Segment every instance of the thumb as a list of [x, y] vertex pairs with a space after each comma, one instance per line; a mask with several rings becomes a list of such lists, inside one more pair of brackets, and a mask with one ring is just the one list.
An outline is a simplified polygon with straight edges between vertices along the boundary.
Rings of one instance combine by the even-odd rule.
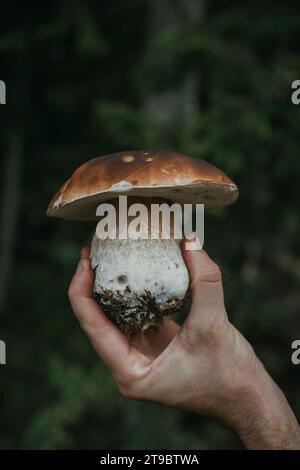
[[197, 337], [205, 335], [216, 329], [227, 320], [227, 316], [224, 304], [223, 290], [221, 273], [217, 264], [211, 260], [207, 253], [203, 249], [199, 250], [189, 250], [189, 241], [184, 239], [183, 246], [183, 256], [189, 272], [190, 278], [190, 288], [192, 296], [192, 304], [190, 313], [185, 323], [185, 328], [193, 335]]

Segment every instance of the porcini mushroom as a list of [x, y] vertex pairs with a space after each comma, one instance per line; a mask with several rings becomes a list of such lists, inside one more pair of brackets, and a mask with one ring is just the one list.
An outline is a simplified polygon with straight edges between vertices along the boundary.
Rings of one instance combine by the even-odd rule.
[[[48, 206], [47, 215], [72, 220], [97, 220], [96, 211], [99, 204], [109, 201], [113, 202], [121, 195], [127, 195], [130, 203], [141, 202], [149, 204], [160, 201], [171, 203], [203, 203], [207, 207], [220, 207], [233, 203], [238, 197], [237, 187], [222, 171], [205, 161], [169, 151], [131, 151], [116, 153], [96, 158], [80, 166], [54, 196]], [[91, 248], [91, 264], [95, 271], [94, 296], [108, 316], [124, 331], [141, 331], [160, 324], [166, 316], [180, 309], [185, 301], [189, 285], [189, 275], [181, 254], [180, 241], [174, 238], [168, 239], [138, 239], [129, 237], [125, 239], [99, 239], [95, 233]]]

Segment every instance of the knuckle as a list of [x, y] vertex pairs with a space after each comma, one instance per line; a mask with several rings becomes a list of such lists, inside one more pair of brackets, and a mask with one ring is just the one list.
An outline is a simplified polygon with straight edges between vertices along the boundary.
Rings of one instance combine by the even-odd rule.
[[141, 383], [140, 378], [135, 375], [135, 374], [131, 372], [127, 373], [120, 378], [117, 382], [118, 388], [121, 394], [125, 397], [129, 399], [140, 399], [145, 396], [144, 395], [142, 391], [142, 387]]
[[77, 297], [78, 293], [77, 285], [76, 284], [73, 279], [70, 284], [68, 290], [68, 297], [70, 301], [71, 301]]
[[217, 282], [221, 281], [221, 271], [219, 267], [216, 263], [212, 262], [211, 265], [208, 270], [203, 273], [203, 280], [205, 280], [207, 282]]
[[67, 292], [69, 300], [71, 301], [74, 297], [74, 287], [71, 285], [73, 284], [71, 284], [68, 289], [68, 292]]
[[211, 283], [217, 283], [222, 281], [222, 276], [221, 271], [217, 264], [213, 263], [212, 263], [210, 267], [206, 270], [200, 273], [196, 279], [195, 280], [194, 285], [198, 283], [198, 282]]
[[122, 396], [128, 399], [135, 399], [135, 395], [131, 389], [126, 386], [120, 385], [119, 383], [118, 388]]
[[136, 398], [135, 381], [134, 377], [128, 374], [121, 380], [118, 381], [118, 388], [120, 392], [124, 397], [133, 399]]

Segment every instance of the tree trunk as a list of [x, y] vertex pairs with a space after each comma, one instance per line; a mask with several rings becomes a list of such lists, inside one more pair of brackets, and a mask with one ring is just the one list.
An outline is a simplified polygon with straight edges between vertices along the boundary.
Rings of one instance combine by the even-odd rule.
[[[199, 112], [198, 96], [200, 81], [199, 74], [192, 71], [187, 71], [186, 76], [181, 85], [163, 92], [154, 93], [147, 97], [145, 104], [145, 108], [148, 115], [155, 118], [156, 122], [166, 123], [175, 118], [176, 120], [180, 119], [182, 132], [183, 135], [189, 135], [193, 133], [193, 124], [195, 115]], [[149, 18], [149, 42], [158, 33], [170, 30], [179, 32], [184, 28], [191, 27], [196, 23], [197, 25], [203, 21], [205, 16], [206, 0], [180, 0], [176, 2], [169, 0], [154, 0], [151, 3]], [[162, 62], [169, 63], [170, 59], [162, 50], [160, 60]]]

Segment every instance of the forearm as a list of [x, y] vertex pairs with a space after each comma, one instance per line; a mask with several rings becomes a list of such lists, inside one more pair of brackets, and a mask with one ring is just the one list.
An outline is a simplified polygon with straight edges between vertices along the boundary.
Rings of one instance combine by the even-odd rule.
[[245, 446], [249, 449], [288, 450], [300, 450], [300, 430], [298, 422], [283, 393], [274, 382], [262, 365], [259, 365], [259, 370], [257, 375], [244, 394], [236, 408], [226, 419], [228, 423], [239, 435]]

